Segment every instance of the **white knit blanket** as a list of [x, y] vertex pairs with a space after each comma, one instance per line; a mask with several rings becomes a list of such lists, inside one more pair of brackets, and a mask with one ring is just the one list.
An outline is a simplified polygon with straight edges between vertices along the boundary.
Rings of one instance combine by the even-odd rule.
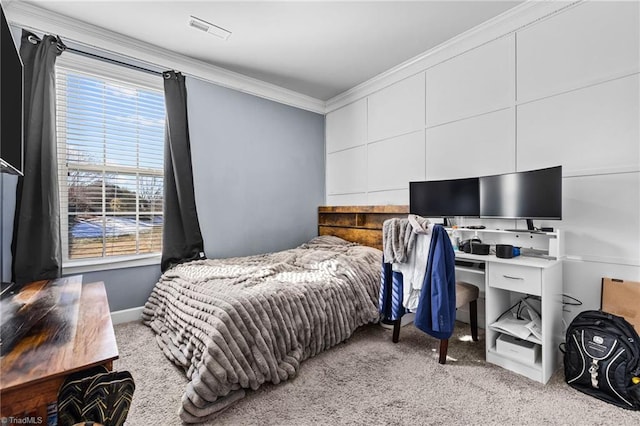
[[277, 384], [295, 376], [301, 362], [347, 339], [358, 326], [379, 320], [377, 304], [382, 254], [379, 250], [350, 243], [335, 237], [318, 237], [292, 250], [247, 257], [196, 261], [175, 266], [163, 274], [146, 303], [143, 315], [144, 322], [154, 330], [158, 344], [170, 360], [183, 369], [190, 381], [183, 396], [180, 417], [185, 423], [198, 423], [215, 418], [218, 413], [245, 395], [245, 389], [256, 389], [265, 382]]

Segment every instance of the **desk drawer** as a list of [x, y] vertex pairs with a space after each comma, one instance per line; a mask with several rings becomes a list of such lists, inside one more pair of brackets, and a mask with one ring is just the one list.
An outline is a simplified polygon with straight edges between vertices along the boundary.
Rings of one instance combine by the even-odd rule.
[[518, 265], [502, 264], [490, 263], [489, 268], [488, 286], [513, 291], [535, 295], [541, 295], [541, 270], [538, 268], [527, 267]]

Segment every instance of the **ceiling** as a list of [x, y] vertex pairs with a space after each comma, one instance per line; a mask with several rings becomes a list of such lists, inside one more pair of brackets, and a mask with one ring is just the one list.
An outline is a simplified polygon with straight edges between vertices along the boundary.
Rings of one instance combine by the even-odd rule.
[[[325, 101], [514, 7], [523, 1], [485, 1], [481, 0], [459, 1], [283, 1], [144, 1], [84, 1], [28, 0], [30, 4], [109, 30], [251, 77]], [[233, 32], [227, 41], [188, 26], [190, 14]]]

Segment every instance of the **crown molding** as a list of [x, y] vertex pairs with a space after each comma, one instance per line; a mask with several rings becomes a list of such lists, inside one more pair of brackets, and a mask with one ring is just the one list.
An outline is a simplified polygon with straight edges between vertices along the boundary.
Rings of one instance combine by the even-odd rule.
[[149, 64], [154, 68], [178, 70], [183, 73], [218, 85], [276, 102], [317, 113], [325, 114], [325, 102], [297, 92], [215, 66], [145, 42], [141, 41], [49, 11], [28, 3], [12, 1], [3, 6], [8, 20], [13, 25], [37, 32], [55, 34], [62, 38], [83, 45], [108, 52], [118, 56]]
[[463, 33], [364, 82], [330, 99], [326, 103], [325, 114], [333, 111], [372, 94], [406, 78], [422, 72], [434, 66], [499, 38], [507, 36], [532, 24], [580, 4], [583, 0], [572, 1], [538, 0], [529, 0]]
[[3, 7], [11, 24], [41, 33], [52, 33], [79, 44], [105, 51], [115, 55], [146, 63], [154, 68], [179, 70], [183, 73], [221, 86], [294, 107], [322, 114], [328, 113], [374, 93], [397, 82], [421, 72], [437, 64], [462, 54], [498, 38], [503, 37], [579, 4], [585, 1], [527, 0], [522, 4], [380, 74], [326, 101], [321, 100], [185, 56], [175, 52], [61, 15], [21, 1], [3, 0]]

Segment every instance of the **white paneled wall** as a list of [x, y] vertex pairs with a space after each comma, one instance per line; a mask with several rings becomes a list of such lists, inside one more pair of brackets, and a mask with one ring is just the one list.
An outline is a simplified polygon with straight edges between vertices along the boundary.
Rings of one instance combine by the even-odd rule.
[[433, 126], [512, 106], [515, 98], [515, 35], [510, 35], [481, 46], [465, 54], [453, 58], [427, 70], [426, 75], [426, 120], [427, 126]]
[[368, 141], [376, 141], [386, 138], [393, 137], [424, 128], [425, 92], [424, 72], [399, 82], [368, 97]]
[[636, 74], [631, 76], [610, 81], [528, 103], [518, 106], [517, 164], [519, 169], [525, 170], [539, 168], [561, 164], [565, 175], [631, 170], [638, 170], [640, 155], [640, 127], [637, 120], [640, 115], [640, 76]]
[[424, 160], [425, 156], [424, 129], [400, 136], [368, 144], [368, 188], [377, 190], [396, 190], [407, 186], [408, 181], [425, 180], [425, 165]]
[[426, 159], [427, 179], [433, 180], [470, 177], [515, 171], [515, 108], [511, 108], [466, 119], [427, 129], [427, 140]]
[[366, 146], [367, 124], [367, 100], [363, 99], [326, 115], [326, 181], [327, 203], [341, 205], [346, 204], [363, 205], [367, 203], [366, 194], [366, 182], [367, 160]]
[[563, 184], [563, 219], [560, 225], [565, 232], [565, 253], [573, 259], [636, 265], [640, 264], [640, 173], [635, 172], [582, 176], [565, 178]]
[[517, 62], [518, 100], [524, 101], [555, 94], [640, 71], [640, 51], [637, 46], [640, 35], [638, 22], [639, 16], [639, 2], [619, 2], [594, 1], [585, 3], [529, 27], [517, 33]]
[[364, 193], [366, 190], [366, 184], [367, 158], [365, 145], [328, 154], [326, 165], [327, 193], [333, 195], [337, 194]]
[[[339, 206], [344, 205], [364, 205], [375, 204], [368, 201], [367, 194], [364, 192], [360, 193], [350, 194], [341, 194], [327, 195], [326, 204]], [[402, 203], [386, 202], [381, 203], [374, 203], [377, 204], [400, 204]]]
[[375, 92], [363, 93], [361, 100], [327, 114], [327, 204], [408, 204], [408, 184], [410, 180], [455, 178], [526, 170], [563, 164], [563, 220], [535, 223], [564, 229], [567, 257], [564, 273], [564, 292], [583, 301], [582, 308], [569, 307], [564, 319], [569, 321], [580, 309], [599, 308], [601, 277], [610, 276], [630, 280], [640, 279], [640, 2], [587, 2], [571, 5], [559, 2], [557, 12], [527, 15], [529, 24], [515, 26], [496, 38], [497, 28], [489, 27], [485, 40], [481, 31], [475, 32], [476, 46], [460, 54], [454, 41], [450, 46], [451, 56], [442, 55], [448, 46], [441, 46], [435, 55], [439, 62], [424, 61], [424, 70]]
[[404, 189], [402, 190], [376, 191], [367, 193], [367, 200], [366, 205], [402, 205], [406, 204], [409, 197], [409, 189]]
[[425, 93], [424, 72], [399, 82], [370, 96], [327, 114], [326, 127], [327, 143], [327, 203], [352, 204], [404, 204], [408, 198], [408, 181], [425, 179], [425, 128], [424, 123]]
[[327, 154], [346, 149], [364, 145], [367, 137], [367, 110], [366, 99], [363, 99], [346, 106], [340, 110], [327, 115], [326, 120], [326, 144]]

